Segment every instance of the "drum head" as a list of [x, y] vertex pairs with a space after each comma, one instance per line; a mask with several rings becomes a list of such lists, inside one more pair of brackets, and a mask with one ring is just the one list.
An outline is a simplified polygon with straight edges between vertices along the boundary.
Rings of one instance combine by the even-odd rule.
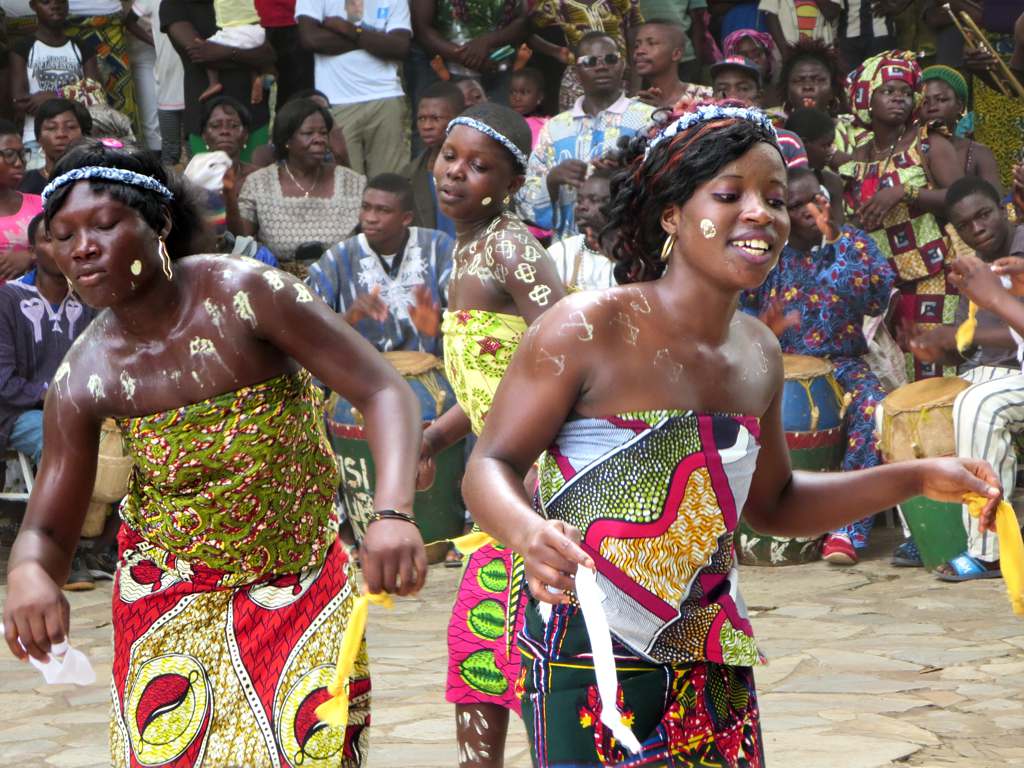
[[826, 375], [832, 372], [833, 368], [830, 362], [823, 358], [794, 354], [783, 353], [784, 376], [786, 380], [804, 380]]
[[883, 410], [887, 416], [945, 405], [951, 405], [959, 393], [970, 386], [968, 382], [958, 377], [928, 378], [905, 385], [897, 389], [886, 397], [883, 402]]

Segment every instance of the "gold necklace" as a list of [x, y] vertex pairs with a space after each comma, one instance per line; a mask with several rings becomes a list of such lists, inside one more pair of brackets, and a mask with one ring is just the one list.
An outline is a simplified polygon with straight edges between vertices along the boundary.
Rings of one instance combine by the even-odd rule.
[[286, 173], [291, 181], [303, 194], [303, 198], [309, 198], [311, 194], [316, 188], [319, 182], [322, 168], [322, 164], [318, 165], [316, 176], [312, 185], [309, 189], [304, 188], [296, 179], [290, 170], [289, 165], [287, 160], [284, 160], [283, 163]]

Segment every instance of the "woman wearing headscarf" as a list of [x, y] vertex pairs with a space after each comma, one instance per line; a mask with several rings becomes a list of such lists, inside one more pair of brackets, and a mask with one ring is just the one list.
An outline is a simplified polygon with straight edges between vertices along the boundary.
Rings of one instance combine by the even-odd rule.
[[770, 34], [746, 27], [730, 33], [723, 40], [723, 56], [741, 56], [755, 63], [760, 70], [764, 90], [763, 105], [778, 104], [782, 102], [778, 87], [778, 78], [782, 64], [781, 54]]

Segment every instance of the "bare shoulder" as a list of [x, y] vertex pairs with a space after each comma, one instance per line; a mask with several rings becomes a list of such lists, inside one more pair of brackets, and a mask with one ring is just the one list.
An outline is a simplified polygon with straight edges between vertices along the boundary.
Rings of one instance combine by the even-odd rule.
[[781, 348], [778, 339], [768, 326], [755, 317], [743, 312], [737, 311], [734, 315], [733, 323], [737, 333], [737, 338], [741, 341], [753, 346], [758, 358], [752, 363], [766, 369], [770, 377], [774, 378], [782, 373], [783, 367], [783, 360]]
[[232, 304], [263, 299], [287, 299], [303, 303], [313, 301], [313, 295], [306, 285], [290, 274], [254, 259], [242, 256], [215, 254], [206, 254], [187, 257], [179, 261], [181, 268], [191, 270], [207, 292]]
[[59, 412], [95, 418], [104, 418], [110, 410], [109, 397], [117, 385], [120, 366], [117, 357], [111, 354], [116, 339], [111, 327], [112, 315], [108, 309], [99, 313], [88, 326], [76, 339], [58, 367], [48, 388], [47, 403], [53, 402]]

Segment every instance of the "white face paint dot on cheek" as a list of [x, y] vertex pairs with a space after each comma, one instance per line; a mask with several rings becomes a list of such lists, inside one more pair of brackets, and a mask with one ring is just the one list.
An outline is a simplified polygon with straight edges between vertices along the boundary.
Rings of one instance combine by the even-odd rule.
[[136, 259], [130, 264], [130, 268], [131, 274], [137, 276], [141, 274], [143, 265], [140, 260]]

